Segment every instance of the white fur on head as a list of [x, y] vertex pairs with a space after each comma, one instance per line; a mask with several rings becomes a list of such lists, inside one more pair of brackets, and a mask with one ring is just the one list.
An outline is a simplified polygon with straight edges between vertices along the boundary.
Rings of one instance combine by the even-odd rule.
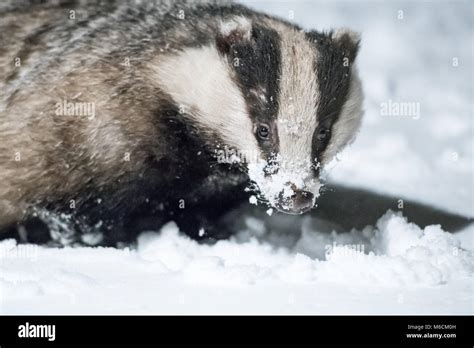
[[333, 125], [332, 129], [332, 133], [329, 144], [323, 153], [321, 164], [324, 165], [330, 162], [334, 157], [338, 153], [348, 144], [353, 141], [361, 124], [363, 112], [363, 95], [361, 83], [357, 72], [357, 68], [354, 64], [351, 69], [351, 81], [347, 98], [343, 106], [340, 114], [337, 120]]
[[228, 36], [237, 31], [241, 37], [241, 38], [249, 40], [251, 37], [252, 24], [249, 18], [241, 16], [234, 16], [219, 22], [219, 34], [222, 36]]
[[233, 71], [224, 57], [219, 54], [215, 46], [211, 45], [195, 48], [188, 48], [175, 55], [161, 56], [151, 64], [152, 77], [164, 92], [171, 96], [188, 117], [190, 117], [205, 130], [207, 129], [218, 133], [227, 144], [244, 152], [253, 153], [258, 147], [254, 134], [252, 122], [248, 114], [245, 101], [240, 90], [234, 82], [232, 78]]

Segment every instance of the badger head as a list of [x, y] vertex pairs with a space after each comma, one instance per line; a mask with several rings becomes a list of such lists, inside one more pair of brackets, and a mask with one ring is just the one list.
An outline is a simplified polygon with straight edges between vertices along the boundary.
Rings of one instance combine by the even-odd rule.
[[265, 17], [258, 20], [239, 16], [219, 20], [215, 28], [215, 36], [209, 44], [184, 49], [176, 55], [161, 59], [157, 73], [163, 89], [184, 108], [203, 133], [211, 134], [218, 140], [220, 152], [230, 148], [236, 160], [242, 163], [261, 198], [280, 211], [293, 214], [300, 214], [314, 207], [321, 186], [319, 177], [322, 168], [347, 144], [353, 139], [360, 125], [362, 114], [362, 95], [360, 82], [354, 64], [359, 44], [359, 38], [355, 33], [344, 29], [327, 33], [306, 32], [281, 21]]

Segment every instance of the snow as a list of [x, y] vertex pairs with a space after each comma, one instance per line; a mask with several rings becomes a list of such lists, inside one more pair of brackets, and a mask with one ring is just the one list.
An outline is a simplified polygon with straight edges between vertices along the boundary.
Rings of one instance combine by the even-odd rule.
[[11, 240], [1, 242], [2, 261], [1, 265], [2, 313], [297, 313], [445, 313], [470, 313], [472, 309], [472, 274], [474, 263], [472, 252], [461, 248], [459, 240], [436, 225], [422, 229], [409, 223], [399, 214], [388, 212], [378, 222], [376, 226], [340, 234], [325, 234], [312, 230], [310, 218], [304, 226], [302, 236], [292, 248], [277, 247], [268, 242], [264, 227], [256, 221], [249, 221], [247, 230], [229, 241], [221, 241], [214, 245], [202, 245], [180, 234], [174, 222], [167, 224], [158, 232], [145, 232], [139, 237], [136, 249], [92, 248], [47, 248], [29, 245], [17, 245]]
[[255, 205], [259, 204], [258, 203], [257, 197], [253, 195], [252, 194], [249, 198], [249, 203]]
[[[285, 235], [269, 229], [265, 221], [279, 217], [270, 210], [264, 217], [245, 216], [240, 233], [228, 240], [211, 245], [199, 244], [180, 234], [174, 222], [167, 224], [161, 230], [141, 233], [135, 246], [122, 249], [96, 247], [54, 248], [16, 243], [12, 240], [0, 241], [0, 313], [66, 313], [203, 314], [375, 314], [474, 314], [474, 223], [459, 231], [445, 231], [438, 225], [421, 227], [407, 221], [401, 212], [388, 211], [373, 224], [360, 230], [326, 233], [312, 217], [303, 214], [301, 225], [288, 226]], [[319, 29], [346, 26], [362, 32], [362, 46], [358, 62], [366, 96], [364, 122], [358, 139], [326, 169], [325, 176], [331, 181], [425, 203], [447, 211], [473, 217], [473, 96], [472, 7], [468, 1], [416, 3], [299, 1], [295, 2], [265, 1], [251, 4], [254, 8], [286, 18], [294, 13], [294, 21], [306, 28]], [[419, 114], [409, 116], [383, 115], [383, 103], [418, 103]], [[250, 203], [257, 204], [258, 198], [254, 196]]]

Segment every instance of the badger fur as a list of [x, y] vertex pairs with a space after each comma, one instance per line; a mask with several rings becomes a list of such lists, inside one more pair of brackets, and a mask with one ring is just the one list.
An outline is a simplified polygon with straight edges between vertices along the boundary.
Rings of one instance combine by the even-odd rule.
[[6, 1], [0, 7], [0, 227], [25, 226], [33, 217], [46, 223], [52, 234], [64, 235], [65, 231], [109, 231], [111, 235], [127, 234], [133, 228], [157, 227], [173, 219], [183, 231], [194, 237], [213, 236], [219, 229], [213, 224], [222, 214], [248, 198], [250, 188], [262, 201], [282, 212], [300, 214], [314, 207], [320, 188], [319, 172], [355, 135], [362, 118], [362, 91], [355, 64], [359, 43], [358, 35], [346, 29], [327, 32], [305, 31], [295, 25], [237, 4], [225, 3], [158, 1]]

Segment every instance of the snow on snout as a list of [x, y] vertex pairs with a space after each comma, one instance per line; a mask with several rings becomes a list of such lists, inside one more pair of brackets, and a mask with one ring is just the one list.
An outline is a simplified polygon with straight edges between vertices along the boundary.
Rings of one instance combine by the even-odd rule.
[[303, 161], [285, 161], [284, 163], [278, 155], [276, 160], [270, 164], [264, 160], [260, 160], [254, 163], [248, 163], [248, 173], [249, 177], [257, 186], [258, 190], [263, 196], [273, 206], [278, 202], [279, 198], [290, 199], [295, 193], [294, 189], [304, 190], [312, 193], [315, 200], [319, 195], [319, 190], [322, 186], [317, 178], [314, 177], [311, 171], [311, 163], [307, 163]]

